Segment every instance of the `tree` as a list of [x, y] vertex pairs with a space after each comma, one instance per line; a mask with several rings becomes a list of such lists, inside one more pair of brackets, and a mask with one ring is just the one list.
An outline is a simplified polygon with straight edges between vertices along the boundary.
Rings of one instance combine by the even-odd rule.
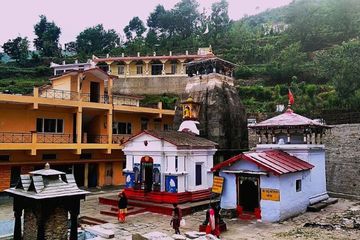
[[332, 81], [335, 87], [338, 96], [342, 101], [346, 103], [350, 103], [351, 98], [355, 96], [356, 91], [360, 89], [360, 83], [359, 79], [360, 73], [360, 40], [354, 40], [345, 43], [330, 50], [319, 53], [316, 60], [317, 64], [321, 68], [323, 75]]
[[9, 55], [11, 58], [15, 59], [18, 63], [22, 63], [28, 58], [29, 52], [29, 42], [27, 38], [18, 37], [12, 40], [9, 39], [6, 43], [4, 43], [2, 47], [5, 53]]
[[124, 28], [124, 32], [128, 41], [130, 42], [134, 40], [137, 40], [142, 39], [142, 36], [146, 29], [142, 20], [138, 17], [134, 17], [134, 18], [130, 20], [128, 25]]
[[191, 36], [193, 34], [192, 33], [196, 32], [199, 22], [200, 15], [198, 11], [199, 3], [195, 0], [181, 0], [181, 1], [177, 3], [171, 11], [171, 15], [172, 23], [173, 24], [175, 28], [175, 32], [180, 38], [185, 39]]
[[87, 55], [96, 54], [103, 54], [108, 53], [115, 48], [120, 44], [120, 39], [115, 30], [109, 29], [108, 31], [104, 30], [103, 25], [99, 23], [99, 25], [92, 27], [86, 29], [82, 32], [76, 37], [76, 49], [78, 54], [83, 54]]
[[71, 42], [65, 43], [65, 51], [73, 53], [73, 52], [75, 53], [77, 49], [77, 45], [76, 42], [72, 41]]
[[34, 45], [36, 49], [40, 52], [42, 56], [47, 57], [52, 57], [59, 56], [61, 53], [61, 49], [59, 46], [59, 38], [61, 33], [61, 29], [57, 26], [56, 26], [54, 22], [48, 22], [46, 16], [42, 15], [40, 16], [40, 20], [34, 27], [34, 31], [37, 38], [34, 39]]
[[210, 16], [210, 28], [209, 30], [215, 44], [217, 45], [217, 40], [222, 38], [228, 30], [230, 25], [230, 19], [228, 13], [228, 2], [225, 0], [221, 0], [221, 1], [213, 3], [211, 7], [212, 11], [211, 15]]

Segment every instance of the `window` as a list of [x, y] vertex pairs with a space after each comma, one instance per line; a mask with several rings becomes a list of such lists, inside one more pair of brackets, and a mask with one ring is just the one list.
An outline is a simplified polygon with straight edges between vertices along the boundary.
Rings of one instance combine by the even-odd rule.
[[57, 154], [43, 154], [42, 157], [43, 160], [55, 160], [57, 156], [55, 155]]
[[302, 188], [302, 183], [300, 179], [298, 180], [296, 180], [296, 192], [300, 192]]
[[149, 119], [145, 118], [141, 118], [141, 130], [144, 131], [142, 130], [147, 130], [148, 129], [148, 125]]
[[176, 63], [172, 63], [171, 66], [171, 74], [176, 74], [177, 70], [177, 64]]
[[123, 65], [118, 65], [118, 75], [124, 75], [125, 73], [125, 66]]
[[17, 166], [13, 167], [11, 167], [10, 185], [10, 187], [15, 187], [17, 184], [20, 178], [21, 171], [21, 167]]
[[60, 75], [64, 73], [64, 70], [56, 70], [55, 73], [55, 75]]
[[164, 131], [168, 131], [173, 129], [172, 128], [171, 125], [167, 124], [165, 124], [163, 125]]
[[175, 169], [177, 173], [178, 170], [178, 156], [175, 156]]
[[131, 123], [119, 122], [115, 122], [113, 125], [113, 134], [131, 134], [132, 130], [132, 126]]
[[196, 164], [196, 186], [198, 186], [202, 184], [202, 164]]
[[37, 132], [44, 133], [63, 133], [63, 129], [64, 125], [63, 119], [53, 119], [37, 118], [36, 126]]
[[0, 155], [0, 161], [9, 161], [10, 160], [10, 156], [8, 155]]
[[138, 65], [136, 66], [137, 72], [138, 75], [142, 75], [143, 73], [143, 66], [142, 65]]

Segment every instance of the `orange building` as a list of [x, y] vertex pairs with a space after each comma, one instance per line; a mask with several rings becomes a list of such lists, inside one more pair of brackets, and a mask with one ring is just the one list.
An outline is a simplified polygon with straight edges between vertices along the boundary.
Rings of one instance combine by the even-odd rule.
[[121, 144], [131, 136], [140, 132], [145, 129], [163, 130], [171, 127], [173, 122], [174, 110], [163, 109], [160, 102], [156, 108], [142, 107], [140, 103], [140, 97], [130, 96], [112, 95], [113, 78], [98, 68], [93, 68], [88, 70], [79, 70], [66, 72], [62, 75], [50, 79], [51, 84], [41, 88], [34, 88], [33, 95], [20, 95], [0, 94], [0, 191], [12, 186], [21, 174], [41, 168], [45, 162], [50, 162], [52, 168], [74, 174], [77, 184], [84, 187], [99, 187], [124, 184], [124, 179], [122, 171], [126, 166]]

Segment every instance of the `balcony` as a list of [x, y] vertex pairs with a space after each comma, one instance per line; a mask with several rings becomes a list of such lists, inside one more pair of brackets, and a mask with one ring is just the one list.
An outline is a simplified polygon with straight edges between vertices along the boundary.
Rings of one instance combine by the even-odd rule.
[[30, 133], [26, 133], [16, 132], [18, 133], [12, 132], [0, 132], [0, 143], [31, 143], [32, 141], [32, 134]]
[[76, 141], [76, 136], [75, 136], [71, 134], [63, 134], [41, 133], [37, 133], [37, 143], [49, 143], [60, 144], [71, 143], [75, 143]]
[[55, 99], [66, 100], [70, 100], [77, 101], [78, 99], [78, 93], [76, 92], [63, 90], [53, 89], [39, 89], [39, 97], [46, 98]]
[[108, 137], [109, 139], [108, 135], [91, 135], [83, 134], [82, 143], [88, 143], [103, 144], [107, 144], [108, 142]]
[[132, 135], [128, 134], [113, 134], [112, 137], [112, 143], [114, 144], [118, 144], [120, 145], [127, 141]]

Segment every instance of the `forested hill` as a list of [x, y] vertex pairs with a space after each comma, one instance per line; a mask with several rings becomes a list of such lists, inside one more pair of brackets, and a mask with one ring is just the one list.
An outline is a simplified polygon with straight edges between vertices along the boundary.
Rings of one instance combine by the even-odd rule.
[[[19, 37], [2, 44], [4, 51], [14, 59], [15, 63], [0, 65], [0, 77], [9, 75], [7, 69], [11, 66], [13, 73], [16, 67], [29, 68], [48, 66], [50, 61], [60, 62], [64, 59], [71, 62], [75, 59], [85, 60], [93, 54], [100, 56], [108, 53], [113, 56], [122, 54], [135, 55], [139, 51], [142, 55], [151, 54], [155, 51], [160, 55], [167, 54], [171, 51], [175, 54], [196, 51], [198, 47], [211, 46], [218, 56], [238, 64], [235, 75], [242, 82], [255, 79], [256, 85], [245, 87], [239, 87], [239, 92], [249, 111], [256, 112], [274, 111], [276, 104], [286, 103], [286, 95], [289, 84], [295, 95], [296, 103], [294, 107], [299, 112], [307, 113], [336, 108], [345, 109], [358, 109], [360, 105], [360, 63], [360, 42], [358, 38], [360, 33], [360, 0], [296, 0], [284, 7], [273, 9], [235, 21], [231, 20], [228, 15], [228, 4], [226, 0], [220, 0], [214, 3], [208, 12], [200, 11], [197, 0], [180, 0], [171, 10], [159, 4], [149, 15], [145, 22], [136, 16], [131, 19], [120, 36], [114, 29], [105, 29], [101, 24], [82, 30], [74, 41], [67, 43], [63, 48], [59, 48], [59, 37], [62, 31], [54, 22], [50, 22], [43, 15], [33, 29], [37, 37], [33, 43], [37, 51], [30, 60], [27, 56], [30, 43], [26, 38]], [[21, 83], [21, 77], [19, 73], [16, 79], [8, 78], [0, 81], [0, 91], [7, 87], [6, 83]], [[13, 87], [13, 89], [22, 92], [21, 87]], [[22, 72], [34, 72], [34, 70], [27, 70]], [[31, 80], [29, 73], [26, 78]]]

